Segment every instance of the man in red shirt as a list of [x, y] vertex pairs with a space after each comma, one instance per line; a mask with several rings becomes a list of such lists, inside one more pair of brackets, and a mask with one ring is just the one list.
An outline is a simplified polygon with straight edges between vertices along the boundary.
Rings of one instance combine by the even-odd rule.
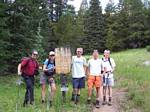
[[26, 86], [26, 90], [25, 97], [24, 101], [23, 106], [25, 106], [29, 103], [28, 102], [32, 105], [33, 105], [34, 99], [34, 75], [36, 75], [38, 71], [39, 66], [37, 60], [36, 61], [38, 54], [39, 53], [35, 50], [33, 50], [31, 57], [23, 58], [22, 60], [20, 65], [19, 63], [18, 70], [18, 75], [22, 75], [22, 76], [24, 79]]

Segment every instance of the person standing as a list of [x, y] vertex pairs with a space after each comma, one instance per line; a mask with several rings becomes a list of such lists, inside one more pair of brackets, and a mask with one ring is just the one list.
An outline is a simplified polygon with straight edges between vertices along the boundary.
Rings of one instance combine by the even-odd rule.
[[85, 88], [85, 80], [86, 64], [86, 59], [82, 56], [83, 52], [83, 48], [77, 48], [76, 52], [76, 56], [73, 56], [72, 59], [72, 82], [73, 88], [72, 99], [75, 103], [76, 104], [79, 102], [80, 92], [81, 89], [84, 88]]
[[106, 99], [107, 94], [106, 96], [107, 91], [106, 91], [108, 87], [108, 90], [108, 105], [111, 106], [112, 104], [112, 88], [114, 85], [114, 80], [113, 73], [115, 69], [116, 65], [113, 58], [110, 58], [110, 50], [105, 50], [104, 53], [104, 57], [102, 58], [103, 64], [103, 71], [104, 71], [103, 75], [104, 73], [103, 78], [103, 103], [102, 103], [103, 105], [107, 104], [107, 97]]
[[91, 98], [93, 86], [95, 86], [96, 90], [96, 108], [99, 108], [100, 106], [100, 100], [99, 102], [100, 97], [99, 97], [101, 86], [102, 88], [102, 76], [101, 72], [102, 68], [102, 61], [103, 60], [99, 59], [99, 54], [97, 50], [94, 50], [93, 53], [93, 58], [88, 61], [88, 66], [87, 70], [88, 78], [88, 99], [87, 101], [89, 105], [91, 102]]
[[45, 101], [46, 91], [46, 84], [48, 81], [48, 83], [50, 87], [51, 91], [49, 99], [49, 103], [51, 107], [52, 105], [52, 101], [55, 94], [56, 88], [55, 79], [54, 81], [55, 67], [55, 52], [51, 51], [50, 50], [48, 59], [45, 60], [43, 68], [44, 73], [41, 75], [40, 79], [40, 83], [42, 87], [42, 103], [46, 102]]
[[29, 57], [23, 58], [21, 62], [18, 67], [18, 75], [22, 75], [22, 76], [24, 80], [26, 85], [26, 89], [24, 101], [23, 106], [26, 106], [29, 102], [32, 106], [34, 103], [34, 75], [37, 75], [38, 73], [39, 65], [37, 61], [38, 52], [35, 50], [33, 50], [32, 53], [31, 57]]

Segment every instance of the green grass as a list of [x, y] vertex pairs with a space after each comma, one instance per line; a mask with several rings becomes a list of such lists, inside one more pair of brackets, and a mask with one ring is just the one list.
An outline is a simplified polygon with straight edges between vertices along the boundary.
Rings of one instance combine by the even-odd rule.
[[[0, 77], [0, 112], [16, 112], [16, 103], [18, 108], [18, 112], [54, 112], [82, 112], [90, 112], [91, 110], [90, 106], [89, 109], [86, 104], [86, 100], [87, 90], [80, 91], [82, 92], [81, 97], [80, 101], [81, 100], [79, 105], [75, 105], [74, 103], [70, 101], [71, 96], [72, 88], [71, 84], [69, 84], [69, 90], [67, 93], [67, 98], [66, 103], [63, 103], [61, 99], [61, 94], [59, 82], [55, 82], [58, 84], [57, 87], [57, 93], [54, 99], [54, 102], [52, 107], [48, 108], [48, 104], [47, 103], [43, 104], [41, 104], [41, 90], [40, 85], [36, 84], [35, 91], [35, 106], [29, 106], [26, 108], [22, 107], [25, 91], [25, 86], [23, 83], [20, 87], [20, 95], [18, 95], [18, 92], [19, 86], [16, 85], [17, 76], [8, 76], [4, 77]], [[47, 96], [48, 98], [48, 95]]]
[[142, 63], [145, 61], [150, 61], [150, 53], [145, 50], [147, 49], [133, 49], [135, 50], [130, 50], [122, 52], [117, 53], [113, 55], [114, 58], [117, 64], [116, 72], [115, 73], [117, 78], [121, 80], [117, 86], [123, 87], [127, 87], [128, 91], [128, 108], [135, 108], [139, 107], [145, 112], [150, 112], [150, 96], [149, 98], [150, 92], [150, 73], [150, 66], [147, 66]]
[[[128, 98], [126, 106], [124, 107], [126, 110], [139, 107], [145, 112], [150, 112], [150, 96], [149, 98], [150, 92], [150, 66], [147, 66], [143, 65], [144, 60], [145, 61], [150, 60], [150, 53], [145, 50], [147, 49], [132, 49], [134, 50], [130, 50], [116, 53], [112, 54], [112, 56], [115, 60], [117, 67], [116, 66], [115, 77], [118, 81], [119, 80], [117, 84], [116, 85], [117, 88], [127, 88], [128, 90]], [[53, 107], [49, 108], [48, 109], [47, 104], [41, 104], [40, 100], [41, 96], [41, 90], [40, 86], [36, 83], [35, 92], [35, 106], [28, 106], [27, 108], [23, 108], [22, 105], [24, 97], [25, 89], [24, 85], [21, 85], [19, 99], [18, 96], [18, 86], [16, 86], [16, 81], [18, 77], [19, 76], [13, 75], [9, 76], [0, 76], [0, 112], [15, 112], [16, 110], [16, 104], [18, 101], [18, 112], [91, 112], [91, 108], [90, 107], [86, 105], [87, 93], [87, 88], [81, 91], [81, 100], [79, 105], [74, 105], [70, 100], [72, 89], [71, 83], [69, 86], [69, 90], [67, 93], [67, 99], [66, 103], [63, 104], [61, 98], [60, 85], [57, 81], [57, 93], [54, 99], [55, 99], [54, 102]], [[88, 55], [87, 58], [89, 57]]]

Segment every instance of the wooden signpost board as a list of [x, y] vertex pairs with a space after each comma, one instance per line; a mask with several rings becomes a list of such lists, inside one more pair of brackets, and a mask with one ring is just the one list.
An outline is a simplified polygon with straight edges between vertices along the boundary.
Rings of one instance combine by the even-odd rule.
[[56, 73], [59, 74], [66, 74], [70, 73], [71, 63], [71, 52], [70, 48], [55, 48], [55, 59]]

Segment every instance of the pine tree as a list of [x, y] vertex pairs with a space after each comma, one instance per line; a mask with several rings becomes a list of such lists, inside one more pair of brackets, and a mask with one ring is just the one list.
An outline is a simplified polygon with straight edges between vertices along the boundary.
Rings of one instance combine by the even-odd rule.
[[85, 36], [83, 45], [84, 45], [85, 52], [89, 53], [93, 51], [91, 50], [97, 49], [101, 52], [103, 51], [105, 47], [104, 45], [105, 41], [104, 36], [104, 20], [103, 16], [102, 11], [99, 0], [91, 0], [90, 3], [90, 7], [87, 14], [87, 19], [85, 19], [84, 26], [85, 29], [84, 30]]
[[125, 48], [125, 45], [124, 40], [127, 38], [128, 34], [128, 21], [127, 17], [128, 17], [126, 10], [125, 11], [122, 7], [122, 2], [117, 5], [119, 6], [114, 6], [114, 3], [109, 3], [106, 7], [105, 11], [106, 11], [105, 15], [106, 27], [106, 47], [111, 50], [116, 51], [117, 51], [121, 50]]
[[142, 4], [141, 0], [136, 0], [128, 1], [130, 0], [125, 0], [124, 3], [127, 8], [126, 9], [128, 12], [129, 25], [128, 29], [129, 31], [128, 40], [127, 38], [126, 43], [129, 43], [128, 47], [130, 48], [134, 48], [143, 47], [144, 45], [145, 38], [144, 37], [144, 31], [146, 30], [144, 24], [144, 23], [146, 20], [144, 15], [143, 10], [144, 5]]
[[[11, 15], [9, 19], [8, 24], [10, 31], [11, 35], [9, 41], [10, 45], [7, 47], [10, 52], [12, 53], [11, 56], [12, 56], [8, 61], [10, 65], [14, 65], [16, 66], [12, 66], [8, 69], [12, 72], [16, 72], [14, 68], [15, 67], [17, 67], [18, 62], [20, 62], [21, 57], [27, 56], [27, 55], [31, 53], [30, 51], [36, 47], [37, 42], [38, 38], [37, 34], [39, 22], [41, 22], [41, 26], [44, 32], [44, 29], [46, 25], [44, 27], [44, 21], [48, 21], [48, 18], [46, 8], [46, 1], [42, 0], [29, 0], [31, 1], [26, 0], [22, 1], [23, 0], [17, 0], [10, 4], [10, 13]], [[43, 33], [39, 34], [42, 35]], [[48, 22], [45, 23], [48, 24]], [[44, 36], [46, 36], [45, 34]], [[41, 7], [43, 8], [40, 8]]]
[[10, 37], [10, 33], [9, 28], [7, 24], [7, 22], [10, 16], [11, 15], [7, 12], [9, 8], [9, 4], [7, 2], [3, 1], [1, 1], [0, 4], [0, 72], [1, 74], [5, 74], [6, 72], [7, 70], [8, 72], [9, 66], [7, 63], [8, 59], [11, 57], [11, 53], [8, 49], [9, 44], [10, 45], [9, 41]]

